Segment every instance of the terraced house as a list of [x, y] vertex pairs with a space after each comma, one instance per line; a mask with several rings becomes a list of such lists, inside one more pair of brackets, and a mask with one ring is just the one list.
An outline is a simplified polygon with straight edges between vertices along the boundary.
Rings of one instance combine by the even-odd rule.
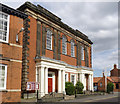
[[7, 6], [0, 3], [0, 103], [3, 102], [20, 102], [21, 98], [21, 82], [22, 64], [22, 53], [23, 41], [22, 43], [23, 37], [23, 32], [19, 32], [23, 26], [23, 22], [27, 17], [28, 16], [23, 13], [17, 10], [15, 10]]
[[[82, 33], [78, 30], [75, 30], [70, 27], [62, 22], [61, 19], [49, 11], [39, 5], [35, 5], [29, 2], [26, 2], [17, 9], [21, 11], [28, 15], [28, 17], [30, 20], [28, 23], [28, 30], [31, 32], [26, 35], [30, 38], [25, 38], [23, 42], [23, 59], [22, 80], [22, 94], [23, 96], [26, 91], [26, 82], [36, 82], [40, 83], [39, 96], [42, 97], [46, 94], [50, 93], [51, 92], [61, 93], [65, 93], [65, 82], [68, 81], [72, 82], [75, 85], [78, 80], [82, 82], [84, 86], [84, 91], [88, 90], [93, 91], [93, 76], [91, 52], [93, 43], [91, 41], [86, 35]], [[35, 93], [35, 91], [30, 91], [31, 94]]]

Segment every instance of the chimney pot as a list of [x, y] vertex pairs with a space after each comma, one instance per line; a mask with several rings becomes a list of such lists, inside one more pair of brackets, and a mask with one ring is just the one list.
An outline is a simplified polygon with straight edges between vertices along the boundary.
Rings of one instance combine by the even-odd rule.
[[118, 68], [117, 67], [116, 63], [115, 65], [114, 63], [114, 69]]

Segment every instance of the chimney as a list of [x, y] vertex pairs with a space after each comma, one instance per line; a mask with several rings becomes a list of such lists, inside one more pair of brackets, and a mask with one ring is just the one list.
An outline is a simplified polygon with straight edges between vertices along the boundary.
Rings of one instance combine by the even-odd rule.
[[117, 67], [116, 63], [115, 65], [114, 63], [114, 69], [118, 68]]
[[104, 73], [104, 69], [103, 72], [103, 78], [105, 76]]

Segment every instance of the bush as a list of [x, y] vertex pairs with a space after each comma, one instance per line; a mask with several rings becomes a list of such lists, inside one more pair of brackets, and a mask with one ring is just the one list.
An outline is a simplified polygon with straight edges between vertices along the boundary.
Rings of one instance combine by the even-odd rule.
[[67, 95], [74, 95], [75, 93], [75, 87], [72, 82], [66, 82], [65, 85], [65, 90]]
[[114, 84], [110, 82], [110, 83], [107, 84], [107, 93], [113, 92], [114, 86]]
[[83, 88], [84, 88], [83, 84], [79, 81], [77, 82], [75, 87], [77, 92], [75, 93], [79, 94], [83, 94]]

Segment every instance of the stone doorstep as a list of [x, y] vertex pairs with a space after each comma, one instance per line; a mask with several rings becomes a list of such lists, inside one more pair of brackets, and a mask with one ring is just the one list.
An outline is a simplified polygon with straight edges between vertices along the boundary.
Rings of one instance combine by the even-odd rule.
[[58, 101], [63, 100], [63, 97], [59, 97], [55, 98], [43, 98], [37, 101], [40, 102], [54, 102]]
[[52, 98], [63, 97], [63, 94], [61, 93], [53, 93], [53, 95], [47, 94], [42, 98]]
[[64, 99], [67, 100], [76, 98], [75, 97], [75, 95], [72, 95], [68, 96], [70, 95], [65, 95]]

